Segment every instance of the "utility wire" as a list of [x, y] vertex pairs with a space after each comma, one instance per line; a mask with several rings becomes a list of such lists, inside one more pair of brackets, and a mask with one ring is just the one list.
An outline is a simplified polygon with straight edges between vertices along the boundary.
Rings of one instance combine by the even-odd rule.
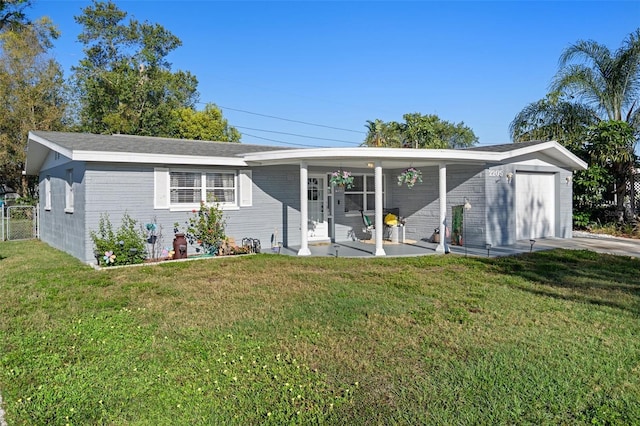
[[249, 114], [290, 122], [319, 127], [349, 132], [361, 134], [366, 134], [366, 132], [330, 126], [302, 121], [290, 119], [269, 115], [238, 109], [217, 105], [219, 108]]
[[269, 130], [240, 126], [232, 126], [239, 129], [245, 129], [258, 131], [263, 132], [273, 133], [286, 135], [299, 137], [313, 139], [337, 142], [347, 143], [360, 146], [361, 142], [356, 142], [336, 139], [317, 137], [297, 134], [278, 131]]
[[323, 148], [323, 146], [315, 145], [310, 145], [294, 143], [262, 137], [245, 133], [243, 133], [243, 136], [247, 136], [255, 138], [272, 142], [275, 142], [287, 145], [316, 148]]

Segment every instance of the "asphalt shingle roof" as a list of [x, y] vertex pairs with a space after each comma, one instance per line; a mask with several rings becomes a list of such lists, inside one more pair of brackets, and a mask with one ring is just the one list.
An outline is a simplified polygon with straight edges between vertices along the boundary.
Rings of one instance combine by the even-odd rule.
[[156, 137], [124, 135], [101, 135], [85, 133], [54, 132], [44, 131], [33, 131], [31, 133], [67, 149], [74, 151], [98, 151], [149, 154], [184, 155], [222, 157], [234, 157], [248, 153], [283, 150], [290, 148], [239, 143], [186, 140]]
[[510, 143], [506, 144], [494, 145], [467, 148], [464, 150], [471, 151], [496, 152], [507, 152], [515, 149], [522, 148], [548, 142], [549, 141], [528, 141], [526, 142]]

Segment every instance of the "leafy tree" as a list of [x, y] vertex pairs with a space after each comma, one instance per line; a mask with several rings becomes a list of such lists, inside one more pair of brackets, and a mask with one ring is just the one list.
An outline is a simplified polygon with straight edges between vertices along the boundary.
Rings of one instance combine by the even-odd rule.
[[30, 23], [23, 10], [31, 5], [31, 0], [0, 0], [0, 30], [9, 29], [17, 30], [25, 25]]
[[[601, 202], [607, 183], [616, 182], [618, 207], [621, 211], [627, 187], [626, 183], [630, 173], [629, 161], [634, 162], [633, 145], [640, 135], [640, 28], [625, 39], [621, 48], [614, 52], [594, 41], [578, 41], [563, 52], [559, 60], [560, 67], [551, 85], [551, 93], [543, 100], [530, 104], [517, 115], [510, 125], [511, 139], [516, 142], [540, 139], [544, 140], [555, 139], [584, 160], [593, 162], [589, 170], [575, 174], [574, 200], [579, 213], [582, 208], [592, 209]], [[618, 148], [624, 151], [619, 155], [613, 155]], [[616, 136], [613, 132], [622, 132]], [[629, 141], [629, 130], [632, 136]]]
[[48, 19], [44, 18], [31, 24], [0, 33], [0, 183], [15, 189], [23, 196], [33, 196], [36, 188], [35, 183], [22, 176], [25, 160], [25, 145], [29, 130], [62, 130], [66, 104], [62, 67], [47, 54], [51, 40], [59, 35], [52, 23]]
[[191, 108], [183, 108], [173, 111], [174, 117], [174, 128], [171, 136], [176, 138], [215, 141], [239, 142], [241, 135], [239, 131], [228, 124], [227, 120], [223, 118], [222, 112], [215, 104], [206, 104], [204, 111], [197, 111]]
[[368, 133], [363, 144], [372, 147], [377, 146], [411, 148], [462, 148], [474, 145], [478, 140], [473, 131], [462, 122], [456, 124], [444, 121], [435, 115], [423, 115], [419, 113], [403, 114], [404, 123], [392, 122], [385, 123], [378, 119], [374, 121], [367, 121]]
[[118, 9], [113, 2], [94, 1], [92, 5], [86, 7], [81, 15], [74, 19], [84, 28], [78, 38], [84, 45], [85, 56], [73, 70], [77, 95], [80, 100], [79, 117], [81, 130], [96, 133], [120, 133], [155, 136], [168, 136], [172, 134], [175, 119], [174, 110], [193, 107], [197, 98], [197, 79], [191, 73], [182, 71], [172, 72], [166, 55], [181, 45], [181, 41], [173, 34], [158, 24], [142, 23], [132, 19], [126, 22], [127, 13]]
[[379, 119], [375, 119], [375, 121], [368, 120], [366, 125], [368, 132], [364, 142], [364, 145], [371, 147], [393, 147], [393, 146], [397, 147], [401, 146], [400, 133], [395, 122], [386, 123]]
[[596, 125], [591, 127], [587, 135], [585, 147], [591, 159], [598, 165], [606, 170], [614, 181], [617, 196], [618, 212], [624, 212], [623, 203], [627, 187], [626, 183], [634, 168], [636, 159], [634, 152], [635, 144], [635, 139], [633, 130], [630, 124], [622, 121], [611, 120], [609, 121], [602, 121]]

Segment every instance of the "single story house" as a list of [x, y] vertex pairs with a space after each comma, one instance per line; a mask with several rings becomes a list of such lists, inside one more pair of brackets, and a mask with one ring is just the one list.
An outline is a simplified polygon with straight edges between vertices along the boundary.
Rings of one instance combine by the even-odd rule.
[[[224, 211], [227, 235], [239, 241], [245, 237], [258, 238], [264, 247], [279, 241], [286, 247], [296, 247], [299, 255], [309, 255], [309, 243], [375, 238], [375, 255], [385, 255], [383, 244], [384, 214], [390, 209], [406, 220], [403, 229], [406, 239], [419, 240], [430, 238], [436, 229], [450, 228], [457, 212], [464, 206], [464, 245], [510, 245], [521, 239], [552, 237], [572, 238], [572, 171], [586, 169], [585, 163], [555, 141], [522, 143], [477, 147], [469, 149], [346, 148], [288, 149], [280, 147], [135, 136], [33, 131], [29, 133], [25, 174], [39, 176], [39, 219], [41, 240], [86, 262], [95, 262], [94, 247], [89, 234], [97, 229], [101, 214], [107, 213], [116, 228], [124, 211], [141, 224], [155, 221], [164, 228], [164, 246], [172, 246], [174, 222], [183, 223], [200, 202], [213, 194]], [[410, 166], [422, 171], [422, 181], [411, 188], [397, 185], [399, 174]], [[348, 170], [355, 179], [350, 189], [329, 185], [330, 174], [337, 170]], [[375, 226], [372, 237], [365, 234], [362, 214], [368, 215]], [[440, 238], [437, 251], [444, 251], [444, 238]]]

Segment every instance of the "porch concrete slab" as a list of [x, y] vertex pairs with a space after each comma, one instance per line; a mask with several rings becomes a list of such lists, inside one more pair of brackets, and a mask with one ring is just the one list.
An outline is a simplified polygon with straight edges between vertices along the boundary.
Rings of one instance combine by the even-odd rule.
[[[472, 246], [449, 246], [450, 252], [459, 255], [490, 257], [508, 256], [535, 251], [551, 250], [556, 248], [586, 250], [602, 253], [625, 256], [640, 257], [640, 240], [636, 239], [621, 238], [583, 233], [575, 233], [574, 237], [568, 239], [552, 238], [536, 239], [532, 247], [530, 240], [519, 241], [512, 245], [492, 247], [487, 251], [486, 247]], [[309, 247], [312, 256], [351, 257], [374, 257], [375, 245], [359, 241], [346, 241], [348, 242], [314, 244], [310, 242]], [[400, 257], [434, 255], [437, 244], [426, 241], [418, 241], [414, 243], [394, 244], [387, 242], [383, 246], [387, 257]], [[282, 247], [281, 254], [297, 256], [299, 246]]]

